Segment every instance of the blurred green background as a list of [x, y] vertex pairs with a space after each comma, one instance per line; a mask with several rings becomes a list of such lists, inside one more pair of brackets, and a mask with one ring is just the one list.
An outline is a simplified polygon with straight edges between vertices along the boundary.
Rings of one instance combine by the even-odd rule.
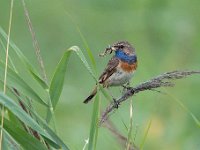
[[[82, 49], [84, 54], [87, 55], [83, 42], [78, 32], [75, 24], [77, 24], [85, 37], [95, 57], [97, 64], [97, 72], [100, 74], [111, 56], [101, 58], [97, 55], [102, 52], [107, 45], [120, 40], [126, 40], [133, 44], [136, 49], [139, 62], [139, 67], [130, 85], [135, 85], [152, 77], [161, 73], [174, 70], [185, 70], [200, 69], [200, 0], [137, 0], [103, 0], [99, 1], [85, 0], [35, 0], [26, 2], [41, 51], [44, 60], [49, 82], [59, 60], [66, 49], [74, 45], [78, 46]], [[144, 136], [144, 133], [151, 118], [152, 122], [145, 144], [144, 149], [153, 150], [197, 150], [200, 146], [200, 130], [193, 120], [189, 113], [182, 109], [175, 99], [182, 101], [187, 108], [192, 111], [195, 116], [200, 120], [200, 112], [199, 108], [200, 104], [200, 79], [198, 75], [195, 75], [186, 79], [176, 81], [176, 87], [168, 89], [160, 89], [168, 92], [171, 96], [150, 91], [139, 94], [133, 97], [133, 123], [134, 125], [132, 135], [134, 137], [136, 145], [140, 145]], [[63, 92], [55, 113], [58, 134], [71, 149], [76, 150], [82, 149], [89, 134], [92, 110], [92, 104], [85, 105], [81, 102], [91, 91], [95, 83], [76, 55], [72, 55], [69, 62]], [[34, 50], [30, 33], [27, 26], [21, 1], [15, 1], [14, 4], [11, 38], [38, 69], [39, 69]], [[110, 117], [117, 128], [124, 136], [127, 136], [127, 131], [124, 124], [129, 125], [129, 102], [127, 101]], [[101, 127], [99, 130], [97, 150], [108, 149], [123, 149], [113, 135], [105, 128]], [[8, 27], [10, 1], [0, 1], [0, 26], [7, 31]], [[120, 96], [121, 88], [113, 88], [113, 92], [116, 97]], [[103, 110], [108, 103], [102, 95], [101, 109]]]

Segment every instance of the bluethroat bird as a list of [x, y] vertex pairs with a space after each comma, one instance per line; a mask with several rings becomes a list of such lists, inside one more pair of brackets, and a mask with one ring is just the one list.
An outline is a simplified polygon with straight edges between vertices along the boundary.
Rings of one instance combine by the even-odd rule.
[[[115, 54], [108, 63], [107, 66], [99, 78], [99, 84], [102, 84], [104, 88], [105, 87], [107, 88], [113, 86], [122, 86], [128, 83], [132, 77], [137, 67], [137, 57], [135, 51], [135, 49], [129, 42], [125, 41], [122, 41], [115, 43], [111, 46], [109, 46], [101, 56], [104, 56], [105, 54], [115, 52]], [[94, 89], [91, 93], [84, 101], [84, 103], [88, 103], [96, 94], [97, 92], [97, 87], [96, 85]]]

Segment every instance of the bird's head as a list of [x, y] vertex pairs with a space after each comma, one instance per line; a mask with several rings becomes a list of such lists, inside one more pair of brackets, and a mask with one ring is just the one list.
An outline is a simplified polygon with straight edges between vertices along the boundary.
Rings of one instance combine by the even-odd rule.
[[129, 42], [125, 41], [120, 41], [116, 43], [114, 43], [111, 47], [112, 51], [116, 51], [114, 52], [118, 51], [122, 51], [128, 55], [131, 55], [135, 53], [135, 50], [133, 46], [132, 48], [132, 46]]
[[122, 51], [128, 55], [136, 54], [135, 53], [135, 48], [133, 47], [132, 46], [129, 42], [125, 41], [120, 41], [118, 42], [117, 42], [110, 46], [110, 45], [106, 48], [104, 53], [99, 55], [102, 56], [103, 56], [107, 54], [107, 53], [111, 53], [109, 54], [113, 53], [111, 52]]

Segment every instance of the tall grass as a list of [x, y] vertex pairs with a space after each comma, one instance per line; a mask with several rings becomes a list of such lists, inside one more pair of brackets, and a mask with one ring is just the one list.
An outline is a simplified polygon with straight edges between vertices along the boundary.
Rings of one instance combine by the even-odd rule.
[[[64, 142], [57, 134], [56, 129], [56, 120], [54, 113], [57, 108], [63, 88], [65, 77], [70, 78], [66, 75], [69, 68], [68, 63], [72, 54], [75, 54], [80, 60], [82, 64], [89, 73], [92, 79], [96, 82], [98, 82], [97, 76], [96, 65], [97, 64], [87, 41], [80, 29], [73, 21], [83, 43], [86, 51], [82, 50], [77, 46], [72, 46], [65, 51], [53, 72], [52, 77], [49, 81], [46, 76], [44, 64], [39, 52], [37, 52], [41, 68], [40, 72], [32, 64], [15, 42], [10, 39], [13, 4], [13, 0], [11, 0], [11, 5], [9, 27], [8, 35], [1, 26], [0, 29], [0, 41], [2, 48], [0, 52], [6, 52], [5, 63], [0, 59], [0, 84], [4, 86], [4, 91], [0, 93], [0, 103], [2, 107], [1, 112], [1, 132], [0, 149], [17, 149], [28, 149], [33, 150], [38, 149], [45, 150], [58, 149], [69, 150], [69, 144]], [[88, 148], [88, 150], [94, 150], [98, 147], [97, 143], [99, 131], [98, 120], [99, 122], [100, 106], [100, 96], [98, 92], [93, 103], [93, 108], [91, 114], [90, 133], [88, 133], [89, 141], [84, 147], [84, 149]], [[128, 133], [127, 138], [124, 138], [126, 143], [126, 149], [128, 150], [132, 148], [133, 142], [132, 138], [133, 122], [133, 112], [132, 99], [130, 102], [130, 113]], [[32, 37], [32, 41], [35, 45], [36, 49], [39, 48], [28, 12], [24, 0], [22, 0], [25, 14], [30, 32]], [[168, 93], [171, 98], [181, 106], [191, 117], [195, 122], [198, 127], [200, 127], [200, 122], [196, 116], [178, 99]], [[20, 73], [17, 68], [19, 67], [29, 74], [29, 79], [41, 89], [39, 93], [34, 86], [32, 88], [32, 84], [24, 80], [24, 75]], [[153, 120], [150, 120], [147, 126], [144, 136], [141, 141], [140, 149], [143, 149]], [[17, 60], [10, 56], [9, 55], [8, 50], [16, 54], [15, 56], [20, 60], [23, 65], [21, 66], [15, 66]], [[99, 89], [105, 97], [106, 99], [111, 100], [111, 96], [99, 85]], [[46, 116], [44, 117], [35, 110], [39, 104], [41, 108], [45, 112]], [[51, 120], [53, 120], [53, 130], [50, 124]], [[88, 60], [84, 53], [86, 52], [89, 58]]]
[[[10, 13], [9, 25], [8, 30], [7, 46], [6, 47], [6, 55], [5, 70], [4, 77], [3, 88], [4, 86], [3, 91], [5, 95], [6, 93], [7, 77], [8, 64], [9, 52], [10, 34], [11, 32], [12, 19], [13, 9], [13, 5], [14, 1], [12, 0], [11, 0]], [[4, 121], [4, 105], [2, 105], [1, 108], [1, 123], [0, 138], [0, 150], [2, 149], [2, 141], [3, 137]]]

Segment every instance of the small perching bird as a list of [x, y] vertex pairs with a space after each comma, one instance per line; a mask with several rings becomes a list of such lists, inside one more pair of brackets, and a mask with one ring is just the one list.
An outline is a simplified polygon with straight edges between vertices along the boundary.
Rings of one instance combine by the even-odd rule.
[[[134, 73], [137, 67], [137, 57], [135, 51], [135, 49], [129, 42], [125, 41], [120, 41], [116, 43], [115, 43], [111, 46], [109, 46], [101, 56], [103, 56], [109, 52], [110, 52], [110, 55], [113, 52], [115, 52], [115, 54], [108, 63], [107, 66], [104, 71], [99, 78], [99, 79], [98, 83], [103, 85], [103, 87], [118, 86], [122, 86], [128, 83], [133, 76]], [[96, 85], [94, 89], [91, 93], [84, 101], [84, 103], [87, 103], [96, 95], [97, 91], [97, 87]]]

